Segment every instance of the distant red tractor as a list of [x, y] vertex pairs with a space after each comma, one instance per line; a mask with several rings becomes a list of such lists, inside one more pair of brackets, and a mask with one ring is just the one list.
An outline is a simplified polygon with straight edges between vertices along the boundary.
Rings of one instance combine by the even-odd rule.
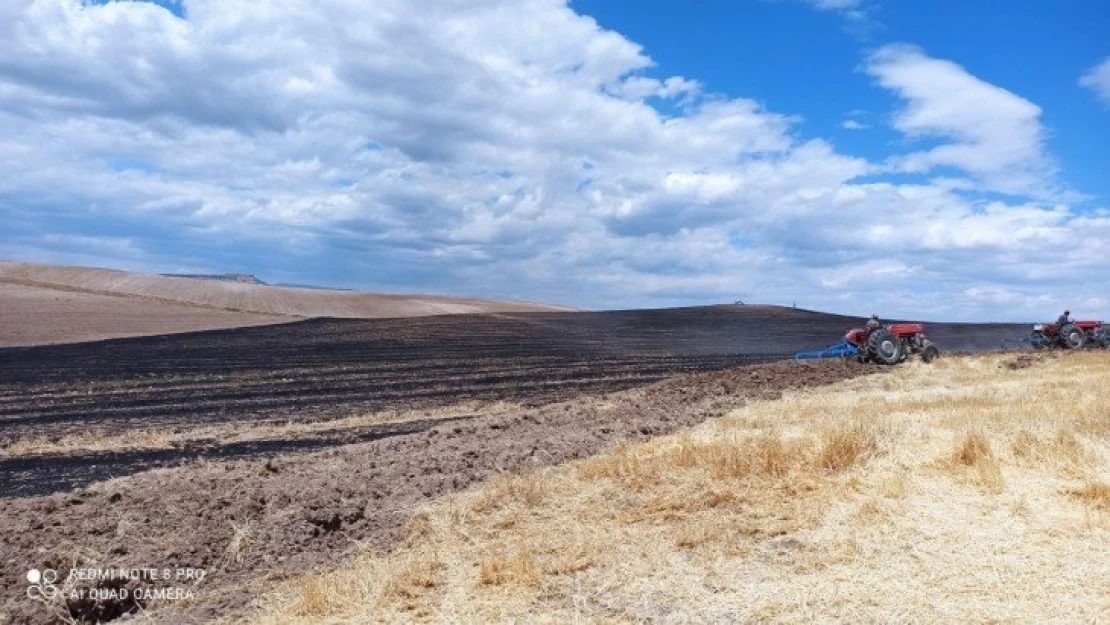
[[1062, 326], [1056, 323], [1035, 324], [1028, 342], [1036, 349], [1060, 348], [1065, 349], [1079, 349], [1087, 346], [1110, 347], [1110, 337], [1104, 328], [1102, 321], [1092, 320], [1078, 320], [1067, 323]]
[[936, 359], [940, 353], [939, 348], [924, 336], [924, 323], [898, 323], [882, 326], [875, 322], [866, 327], [849, 330], [842, 343], [822, 350], [799, 352], [794, 355], [794, 360], [801, 360], [825, 358], [856, 358], [863, 362], [872, 362], [880, 364], [892, 365], [904, 362], [911, 354], [919, 354], [924, 362], [929, 363]]

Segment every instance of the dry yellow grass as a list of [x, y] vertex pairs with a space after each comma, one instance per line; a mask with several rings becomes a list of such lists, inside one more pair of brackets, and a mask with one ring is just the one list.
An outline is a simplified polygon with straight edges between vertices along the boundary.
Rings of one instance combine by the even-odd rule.
[[441, 500], [417, 515], [406, 542], [390, 553], [363, 552], [332, 571], [304, 576], [263, 597], [262, 609], [241, 619], [248, 623], [485, 622], [1029, 622], [1100, 622], [1110, 618], [1110, 353], [1086, 353], [1046, 359], [1026, 369], [1004, 369], [1005, 356], [950, 358], [925, 366], [914, 362], [890, 372], [750, 406], [696, 428], [559, 467], [497, 479], [473, 491]]

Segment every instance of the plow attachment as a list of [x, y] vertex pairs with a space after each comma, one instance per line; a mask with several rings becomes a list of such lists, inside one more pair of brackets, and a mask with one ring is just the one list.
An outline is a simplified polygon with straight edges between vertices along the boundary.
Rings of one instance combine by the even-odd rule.
[[832, 358], [848, 358], [858, 356], [861, 351], [854, 345], [847, 342], [843, 342], [838, 344], [824, 349], [818, 350], [797, 352], [793, 356], [793, 361], [802, 360]]
[[1011, 349], [1019, 349], [1024, 346], [1032, 345], [1036, 348], [1044, 345], [1043, 342], [1039, 339], [1035, 345], [1031, 338], [1027, 337], [1019, 339], [1002, 339], [1002, 349], [1006, 350]]

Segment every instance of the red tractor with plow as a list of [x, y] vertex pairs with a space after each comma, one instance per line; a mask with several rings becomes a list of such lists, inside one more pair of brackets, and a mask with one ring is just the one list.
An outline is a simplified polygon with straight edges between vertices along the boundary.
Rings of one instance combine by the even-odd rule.
[[1104, 328], [1102, 321], [1092, 320], [1076, 320], [1064, 324], [1052, 323], [1034, 324], [1032, 333], [1027, 340], [1035, 349], [1061, 348], [1066, 349], [1078, 349], [1088, 346], [1105, 348], [1110, 346], [1110, 337]]
[[920, 355], [923, 362], [930, 363], [940, 355], [939, 348], [924, 336], [924, 323], [896, 323], [883, 326], [872, 320], [864, 327], [849, 330], [841, 343], [822, 350], [799, 352], [793, 355], [794, 360], [829, 358], [855, 358], [862, 362], [871, 362], [888, 365], [893, 365], [903, 362], [911, 355]]

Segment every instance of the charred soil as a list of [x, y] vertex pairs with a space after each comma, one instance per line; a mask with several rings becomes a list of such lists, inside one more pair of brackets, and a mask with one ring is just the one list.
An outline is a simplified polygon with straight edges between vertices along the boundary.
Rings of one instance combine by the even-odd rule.
[[387, 550], [397, 542], [420, 505], [436, 497], [465, 488], [501, 472], [551, 464], [591, 455], [616, 443], [655, 436], [720, 415], [751, 400], [776, 398], [784, 390], [825, 384], [881, 370], [853, 363], [774, 363], [674, 378], [640, 388], [525, 409], [512, 414], [434, 425], [426, 429], [320, 452], [257, 460], [195, 463], [172, 469], [147, 472], [63, 494], [0, 501], [0, 562], [5, 603], [0, 610], [19, 623], [51, 623], [80, 613], [111, 615], [133, 607], [108, 600], [93, 607], [56, 602], [51, 609], [25, 599], [23, 577], [29, 565], [66, 571], [73, 567], [178, 567], [207, 569], [207, 578], [195, 588], [196, 600], [145, 605], [165, 621], [200, 622], [248, 606], [256, 584], [325, 565], [362, 543]]
[[[5, 476], [0, 497], [47, 494], [197, 457], [224, 460], [319, 449], [424, 429], [435, 423], [381, 426], [249, 442], [189, 441], [161, 449], [129, 449], [13, 457], [4, 450], [28, 438], [54, 440], [90, 432], [109, 437], [163, 431], [184, 439], [183, 431], [204, 426], [318, 422], [383, 410], [436, 408], [467, 402], [509, 401], [530, 406], [637, 387], [683, 373], [714, 370], [780, 359], [798, 350], [835, 342], [856, 319], [805, 311], [767, 307], [721, 306], [717, 307], [590, 313], [514, 313], [373, 320], [322, 319], [268, 326], [40, 347], [0, 349], [0, 470]], [[930, 336], [945, 349], [977, 350], [996, 347], [1014, 328], [1006, 325], [931, 324]]]

